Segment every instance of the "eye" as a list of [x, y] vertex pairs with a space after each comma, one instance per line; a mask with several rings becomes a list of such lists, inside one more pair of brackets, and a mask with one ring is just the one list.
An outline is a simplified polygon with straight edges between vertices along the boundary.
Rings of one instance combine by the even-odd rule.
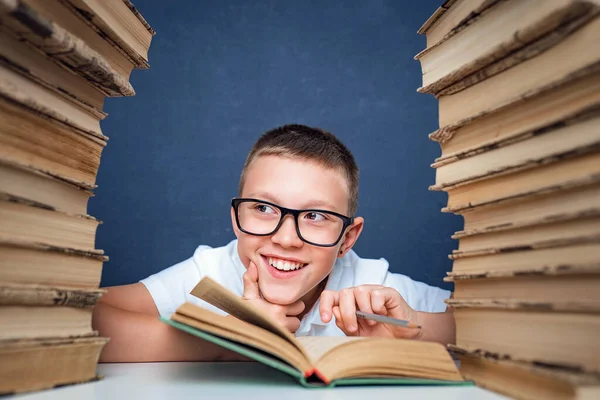
[[306, 212], [305, 218], [310, 220], [312, 221], [319, 222], [324, 221], [328, 219], [326, 215], [321, 213], [315, 212], [308, 212], [307, 214]]
[[260, 213], [267, 214], [275, 214], [276, 212], [276, 210], [272, 207], [268, 205], [264, 204], [255, 204], [253, 208]]

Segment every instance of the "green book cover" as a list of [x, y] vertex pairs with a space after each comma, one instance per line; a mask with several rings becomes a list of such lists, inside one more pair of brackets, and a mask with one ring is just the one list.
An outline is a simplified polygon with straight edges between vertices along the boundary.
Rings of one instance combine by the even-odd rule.
[[474, 384], [469, 381], [454, 381], [427, 379], [412, 378], [408, 377], [386, 378], [351, 378], [335, 380], [327, 384], [317, 379], [305, 377], [303, 373], [284, 361], [258, 349], [239, 343], [227, 339], [166, 318], [161, 317], [162, 321], [178, 329], [242, 355], [248, 358], [259, 362], [294, 377], [302, 386], [311, 388], [360, 385], [430, 385], [463, 386], [471, 386]]

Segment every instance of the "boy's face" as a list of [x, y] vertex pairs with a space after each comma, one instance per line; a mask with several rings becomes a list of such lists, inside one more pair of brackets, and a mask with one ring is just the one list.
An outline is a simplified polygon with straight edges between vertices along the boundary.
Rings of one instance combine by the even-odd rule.
[[[256, 264], [258, 271], [258, 284], [263, 297], [269, 302], [283, 305], [292, 303], [300, 299], [307, 299], [313, 296], [318, 284], [328, 276], [341, 249], [344, 254], [352, 247], [362, 230], [363, 219], [357, 216], [353, 225], [346, 230], [341, 240], [334, 247], [319, 247], [303, 242], [297, 235], [294, 218], [290, 215], [286, 216], [278, 230], [270, 236], [254, 236], [240, 231], [237, 226], [233, 207], [231, 213], [233, 227], [238, 239], [238, 252], [242, 262], [247, 268], [251, 260]], [[257, 157], [247, 169], [245, 181], [241, 197], [264, 200], [290, 209], [318, 209], [336, 212], [343, 215], [348, 215], [348, 184], [341, 171], [325, 167], [310, 161], [271, 155]], [[291, 271], [281, 271], [269, 264], [277, 260], [286, 261], [295, 265], [302, 264], [302, 268]]]

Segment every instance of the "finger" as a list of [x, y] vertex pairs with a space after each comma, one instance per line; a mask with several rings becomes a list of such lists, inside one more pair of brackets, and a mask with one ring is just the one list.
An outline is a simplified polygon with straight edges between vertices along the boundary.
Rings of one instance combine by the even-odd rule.
[[[373, 290], [365, 286], [360, 286], [355, 288], [354, 292], [356, 304], [358, 309], [365, 312], [373, 313], [371, 305], [371, 291]], [[376, 324], [376, 321], [365, 319], [359, 319], [358, 322], [360, 324], [364, 324], [361, 326], [372, 326]]]
[[349, 331], [348, 331], [342, 320], [341, 314], [339, 306], [334, 306], [332, 309], [332, 313], [335, 318], [335, 322], [337, 327], [346, 335], [349, 336], [353, 336], [357, 334]]
[[374, 312], [374, 313], [382, 315], [387, 315], [387, 311], [386, 304], [387, 300], [386, 295], [386, 291], [382, 289], [378, 289], [371, 292], [371, 306]]
[[260, 298], [260, 292], [258, 284], [258, 271], [256, 266], [251, 260], [247, 270], [243, 276], [243, 293], [242, 297], [246, 299], [255, 299]]
[[326, 290], [322, 292], [320, 298], [320, 302], [319, 309], [322, 321], [326, 323], [330, 322], [332, 318], [332, 308], [338, 305], [339, 299], [339, 292], [335, 291]]
[[300, 326], [300, 322], [299, 318], [293, 317], [286, 317], [285, 324], [286, 328], [291, 332], [293, 333], [297, 331]]
[[357, 324], [356, 315], [356, 305], [354, 293], [354, 289], [344, 289], [340, 291], [339, 306], [342, 319], [344, 324], [346, 328], [349, 332], [356, 332], [358, 328]]
[[289, 305], [285, 311], [286, 316], [294, 316], [300, 314], [305, 309], [305, 305], [304, 302], [300, 301], [296, 301], [296, 302]]
[[339, 328], [343, 331], [345, 331], [345, 326], [344, 328], [343, 322], [341, 317], [339, 308], [338, 306], [334, 306], [332, 309], [332, 313], [335, 318], [335, 322], [338, 327]]

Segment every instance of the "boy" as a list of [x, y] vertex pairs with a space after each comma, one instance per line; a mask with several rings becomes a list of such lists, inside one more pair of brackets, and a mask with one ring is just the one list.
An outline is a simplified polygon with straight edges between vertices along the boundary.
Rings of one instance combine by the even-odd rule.
[[[241, 174], [238, 197], [232, 200], [231, 219], [237, 239], [222, 248], [198, 247], [193, 257], [134, 284], [110, 288], [95, 309], [93, 323], [100, 334], [112, 338], [102, 354], [101, 361], [231, 360], [238, 357], [218, 347], [171, 328], [157, 319], [158, 315], [169, 316], [186, 300], [218, 312], [222, 311], [188, 294], [202, 277], [209, 276], [283, 324], [297, 335], [352, 335], [406, 338], [450, 343], [454, 341], [454, 321], [444, 302], [450, 292], [413, 281], [404, 275], [389, 273], [387, 261], [361, 259], [351, 249], [363, 230], [364, 218], [354, 216], [358, 205], [358, 169], [350, 151], [331, 133], [301, 125], [288, 125], [266, 132], [251, 149]], [[412, 321], [421, 325], [422, 329], [402, 328], [355, 318], [356, 309]]]

